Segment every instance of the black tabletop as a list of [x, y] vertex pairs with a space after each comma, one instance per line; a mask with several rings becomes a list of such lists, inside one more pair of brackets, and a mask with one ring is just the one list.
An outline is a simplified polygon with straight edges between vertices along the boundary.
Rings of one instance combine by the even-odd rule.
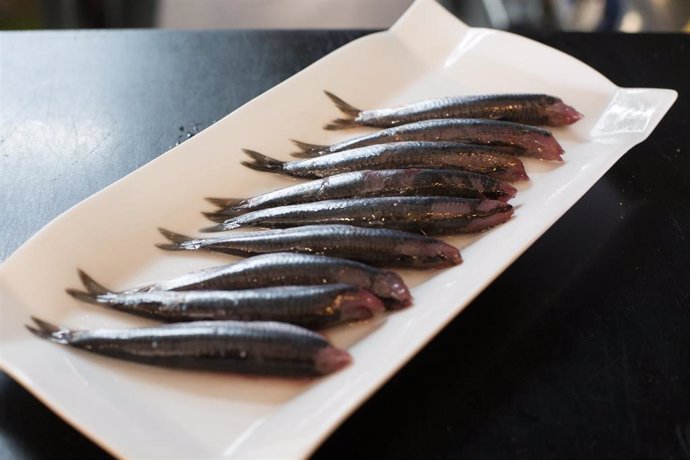
[[[576, 458], [690, 458], [690, 95], [690, 35], [554, 34], [534, 37], [590, 64], [621, 86], [674, 88], [680, 98], [650, 138], [627, 154], [583, 198], [400, 372], [338, 428], [315, 454], [315, 458], [563, 457]], [[189, 137], [322, 56], [366, 32], [338, 31], [110, 31], [0, 33], [0, 260], [9, 256], [18, 246], [59, 213]], [[0, 373], [0, 458], [102, 458], [108, 455], [68, 425], [7, 376]]]

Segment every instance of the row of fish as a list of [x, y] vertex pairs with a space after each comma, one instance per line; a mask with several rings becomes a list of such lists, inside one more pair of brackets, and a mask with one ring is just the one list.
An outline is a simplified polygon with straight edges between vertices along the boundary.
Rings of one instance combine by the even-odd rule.
[[82, 271], [78, 271], [85, 290], [67, 289], [67, 293], [80, 300], [120, 311], [173, 324], [155, 327], [128, 329], [69, 330], [32, 317], [35, 324], [27, 327], [34, 334], [54, 342], [109, 356], [143, 363], [182, 368], [289, 376], [315, 376], [333, 372], [350, 363], [351, 358], [347, 351], [336, 348], [312, 329], [321, 329], [346, 322], [365, 320], [385, 310], [397, 310], [411, 305], [412, 297], [402, 278], [396, 273], [351, 260], [299, 253], [273, 253], [252, 257], [237, 263], [209, 268], [171, 279], [118, 292], [105, 287]]
[[396, 310], [409, 306], [413, 300], [402, 278], [391, 270], [376, 267], [443, 268], [463, 262], [458, 249], [430, 235], [480, 232], [504, 222], [514, 214], [509, 201], [517, 192], [509, 182], [529, 179], [518, 155], [560, 161], [563, 150], [549, 131], [520, 123], [560, 126], [576, 122], [582, 116], [559, 99], [544, 95], [501, 95], [437, 99], [392, 109], [362, 111], [326, 92], [346, 116], [326, 125], [326, 130], [368, 126], [386, 129], [328, 146], [294, 141], [302, 151], [292, 154], [305, 159], [284, 162], [251, 150], [244, 151], [253, 160], [241, 162], [249, 168], [313, 180], [249, 198], [209, 198], [219, 209], [205, 215], [218, 224], [201, 231], [212, 232], [251, 226], [270, 229], [250, 232], [235, 232], [212, 238], [195, 238], [160, 229], [169, 242], [157, 245], [166, 250], [206, 250], [247, 257], [244, 261], [191, 273], [173, 279], [121, 291], [108, 290], [83, 271], [78, 271], [85, 289], [67, 289], [68, 294], [82, 301], [169, 323], [165, 326], [131, 329], [82, 331], [65, 329], [36, 318], [29, 331], [54, 342], [132, 361], [175, 367], [293, 376], [324, 375], [350, 363], [350, 354], [331, 345], [317, 330], [346, 322], [368, 319], [386, 310]]

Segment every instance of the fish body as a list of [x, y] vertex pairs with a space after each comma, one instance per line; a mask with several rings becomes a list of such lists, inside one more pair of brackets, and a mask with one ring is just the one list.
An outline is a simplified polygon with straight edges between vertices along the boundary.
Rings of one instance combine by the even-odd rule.
[[218, 212], [228, 216], [234, 216], [257, 210], [281, 206], [334, 199], [385, 196], [408, 196], [412, 195], [439, 196], [453, 196], [471, 198], [486, 198], [507, 201], [516, 195], [517, 190], [510, 184], [482, 175], [459, 170], [439, 169], [423, 169], [412, 168], [404, 169], [370, 170], [347, 172], [287, 187], [246, 199], [220, 198], [212, 198], [208, 200], [222, 208]]
[[[240, 290], [274, 286], [330, 284], [346, 284], [370, 291], [383, 300], [389, 310], [411, 305], [412, 297], [402, 278], [395, 272], [378, 268], [356, 261], [313, 254], [279, 252], [258, 255], [235, 263], [212, 267], [185, 274], [175, 278], [124, 291], [123, 293], [144, 292], [167, 290], [183, 291], [198, 290]], [[93, 279], [80, 270], [80, 278], [89, 291], [110, 291], [98, 284], [92, 285]]]
[[560, 160], [564, 150], [548, 130], [523, 124], [494, 120], [459, 118], [448, 118], [419, 121], [385, 129], [330, 145], [317, 145], [296, 141], [292, 141], [303, 151], [292, 154], [299, 157], [314, 157], [370, 145], [413, 140], [420, 141], [443, 141], [494, 146], [507, 153], [547, 160]]
[[334, 347], [321, 335], [295, 325], [275, 322], [207, 321], [168, 324], [163, 326], [123, 329], [73, 330], [61, 327], [33, 318], [36, 326], [26, 326], [30, 331], [40, 337], [56, 343], [67, 345], [110, 357], [163, 367], [296, 377], [318, 376], [333, 372], [351, 363], [351, 356], [345, 351]]
[[122, 293], [107, 291], [80, 291], [68, 288], [68, 293], [78, 299], [128, 313], [169, 322], [202, 321], [211, 320], [262, 321], [279, 321], [314, 329], [322, 328], [346, 322], [368, 319], [385, 309], [382, 301], [370, 292], [353, 286], [341, 284], [306, 286], [283, 286], [231, 291], [165, 291]]
[[221, 220], [221, 224], [211, 227], [206, 231], [216, 231], [229, 230], [247, 226], [253, 226], [277, 228], [303, 225], [330, 224], [346, 224], [367, 227], [385, 228], [434, 234], [473, 233], [481, 231], [507, 221], [513, 213], [512, 205], [500, 201], [447, 197], [384, 197], [353, 199], [330, 200], [264, 209], [226, 219], [227, 216], [208, 213], [210, 218]]
[[301, 178], [321, 178], [347, 172], [367, 170], [424, 168], [461, 170], [486, 175], [499, 180], [516, 181], [529, 179], [519, 158], [501, 152], [491, 147], [453, 142], [409, 141], [401, 141], [358, 147], [322, 156], [291, 162], [280, 161], [246, 148], [244, 152], [252, 158], [253, 162], [245, 161], [241, 164], [256, 170], [274, 172]]
[[582, 115], [559, 98], [544, 94], [496, 94], [472, 96], [446, 97], [422, 101], [394, 108], [387, 108], [375, 110], [359, 110], [326, 90], [326, 94], [347, 117], [337, 119], [324, 127], [329, 130], [346, 129], [361, 126], [385, 128], [431, 119], [456, 118], [476, 118], [498, 120], [534, 125], [564, 126], [574, 123], [581, 119]]
[[215, 238], [195, 238], [182, 235], [162, 229], [159, 230], [171, 243], [156, 245], [165, 250], [206, 250], [241, 256], [287, 251], [301, 253], [325, 255], [355, 260], [373, 265], [418, 268], [442, 268], [456, 265], [462, 262], [459, 251], [454, 247], [440, 240], [419, 234], [379, 228], [365, 228], [348, 225], [312, 225], [285, 229], [229, 234]]

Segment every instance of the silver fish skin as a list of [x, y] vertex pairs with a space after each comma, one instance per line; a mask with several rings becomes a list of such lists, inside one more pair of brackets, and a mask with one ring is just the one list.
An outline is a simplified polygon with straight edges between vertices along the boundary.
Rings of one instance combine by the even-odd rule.
[[385, 309], [382, 301], [368, 291], [350, 285], [338, 284], [303, 286], [282, 286], [233, 291], [165, 291], [134, 293], [118, 293], [107, 290], [91, 279], [86, 285], [87, 292], [68, 288], [67, 293], [80, 300], [131, 314], [168, 322], [219, 320], [254, 321], [274, 321], [290, 323], [313, 329], [319, 329], [346, 322], [368, 319]]
[[347, 172], [367, 170], [425, 168], [461, 170], [489, 176], [496, 179], [512, 182], [528, 179], [523, 163], [515, 156], [503, 153], [491, 147], [453, 142], [400, 141], [360, 147], [313, 158], [289, 162], [277, 160], [255, 151], [244, 149], [244, 153], [251, 157], [253, 162], [245, 161], [241, 164], [256, 170], [273, 172], [303, 178], [321, 178]]
[[158, 229], [171, 242], [166, 244], [156, 244], [159, 248], [167, 250], [206, 250], [241, 256], [255, 255], [261, 253], [282, 252], [286, 251], [325, 255], [350, 259], [379, 266], [415, 268], [419, 269], [442, 268], [453, 266], [463, 262], [459, 251], [454, 247], [440, 240], [419, 234], [379, 228], [366, 228], [347, 225], [312, 225], [285, 229], [229, 234], [215, 238], [196, 238], [178, 234], [164, 229]]
[[471, 198], [486, 198], [507, 201], [516, 195], [517, 190], [510, 184], [482, 175], [459, 170], [441, 169], [425, 169], [411, 168], [403, 169], [369, 170], [348, 172], [294, 185], [246, 199], [224, 198], [208, 198], [209, 201], [221, 207], [218, 213], [231, 217], [266, 208], [333, 199], [374, 197], [379, 196], [408, 196], [412, 195], [439, 196], [453, 196]]
[[122, 329], [72, 330], [32, 317], [36, 326], [26, 325], [27, 329], [38, 336], [56, 343], [70, 346], [110, 357], [147, 364], [173, 368], [293, 377], [310, 377], [328, 374], [342, 368], [352, 362], [349, 353], [333, 346], [321, 335], [295, 325], [275, 322], [207, 321], [168, 324], [163, 326]]
[[205, 213], [213, 220], [219, 220], [223, 223], [201, 231], [217, 231], [230, 230], [247, 226], [278, 228], [300, 225], [331, 224], [346, 224], [367, 227], [396, 229], [406, 231], [420, 232], [429, 235], [437, 235], [461, 233], [473, 233], [485, 230], [508, 220], [514, 212], [511, 205], [500, 201], [437, 196], [383, 197], [356, 199], [331, 200], [272, 208], [256, 211], [227, 219], [223, 214]]
[[[125, 291], [122, 293], [145, 292], [164, 290], [186, 291], [193, 290], [239, 290], [275, 286], [298, 285], [333, 284], [343, 283], [354, 286], [371, 292], [383, 300], [387, 308], [392, 309], [402, 308], [411, 305], [412, 297], [405, 283], [399, 275], [393, 271], [378, 268], [359, 262], [341, 258], [312, 254], [278, 252], [258, 255], [235, 263], [212, 267], [185, 274], [172, 279], [161, 281]], [[85, 286], [93, 279], [79, 269], [79, 275]]]
[[346, 116], [332, 121], [323, 128], [330, 130], [338, 130], [364, 126], [384, 128], [430, 119], [455, 118], [476, 118], [500, 120], [532, 125], [564, 126], [575, 123], [584, 116], [557, 97], [544, 94], [495, 94], [468, 96], [446, 97], [426, 100], [398, 107], [373, 110], [359, 110], [328, 91], [324, 92]]
[[549, 131], [545, 129], [506, 121], [459, 118], [449, 118], [420, 121], [384, 129], [370, 134], [357, 137], [330, 145], [316, 145], [292, 140], [302, 151], [293, 153], [293, 156], [309, 158], [376, 144], [413, 140], [422, 141], [439, 141], [458, 142], [493, 146], [507, 153], [543, 159], [560, 161], [564, 150]]

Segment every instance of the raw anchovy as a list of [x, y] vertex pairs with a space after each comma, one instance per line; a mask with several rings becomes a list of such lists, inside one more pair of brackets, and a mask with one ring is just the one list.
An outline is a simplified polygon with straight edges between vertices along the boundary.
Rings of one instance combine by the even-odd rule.
[[200, 239], [177, 234], [163, 229], [159, 229], [164, 236], [172, 242], [168, 244], [156, 244], [159, 248], [170, 250], [207, 250], [242, 256], [264, 253], [289, 251], [327, 255], [352, 259], [377, 265], [418, 268], [445, 268], [462, 262], [459, 251], [454, 247], [442, 241], [422, 235], [394, 230], [356, 227], [348, 225], [314, 225], [286, 229], [230, 234], [215, 238]]
[[563, 126], [577, 122], [584, 116], [557, 97], [541, 94], [499, 94], [472, 96], [448, 97], [427, 100], [399, 107], [375, 110], [359, 110], [328, 91], [324, 92], [348, 118], [338, 118], [323, 128], [330, 130], [337, 130], [365, 126], [385, 128], [430, 119], [455, 118], [476, 118], [500, 120], [535, 125]]
[[243, 165], [259, 171], [269, 171], [301, 178], [319, 178], [352, 171], [389, 169], [400, 168], [429, 168], [462, 170], [487, 175], [500, 180], [513, 181], [529, 179], [519, 158], [498, 151], [491, 147], [449, 142], [407, 141], [380, 144], [356, 148], [319, 157], [290, 162], [277, 160], [248, 149], [243, 150], [254, 162], [242, 161]]
[[296, 377], [325, 375], [338, 370], [352, 362], [349, 353], [333, 346], [322, 335], [294, 325], [275, 322], [210, 321], [168, 324], [163, 326], [123, 329], [72, 330], [32, 317], [37, 327], [26, 325], [27, 329], [39, 337], [58, 343], [75, 347], [106, 356], [142, 363], [167, 367]]
[[448, 141], [495, 146], [508, 153], [533, 157], [548, 160], [561, 160], [563, 149], [548, 130], [527, 125], [504, 121], [460, 118], [451, 118], [447, 119], [425, 120], [389, 128], [370, 134], [357, 137], [328, 146], [312, 144], [292, 140], [303, 151], [292, 154], [299, 157], [314, 157], [374, 144], [411, 140], [428, 141]]
[[392, 169], [375, 171], [369, 170], [348, 172], [291, 186], [246, 199], [226, 198], [208, 198], [208, 200], [222, 208], [219, 212], [227, 216], [237, 216], [248, 212], [272, 207], [343, 198], [360, 198], [382, 196], [402, 196], [415, 195], [438, 196], [452, 196], [472, 198], [487, 198], [507, 201], [515, 196], [517, 190], [511, 185], [486, 176], [457, 170], [431, 169], [412, 169]]
[[[360, 262], [340, 258], [311, 254], [287, 253], [278, 252], [254, 256], [236, 263], [207, 268], [180, 276], [172, 279], [125, 291], [126, 293], [165, 290], [187, 291], [204, 289], [209, 290], [234, 290], [287, 285], [307, 285], [344, 283], [368, 290], [383, 300], [389, 309], [402, 308], [411, 305], [412, 297], [402, 278], [396, 272], [373, 267]], [[91, 278], [80, 270], [80, 276], [83, 281]]]
[[223, 222], [201, 231], [219, 231], [235, 229], [246, 226], [274, 227], [288, 227], [298, 225], [335, 224], [348, 224], [367, 227], [387, 228], [408, 231], [419, 231], [425, 234], [437, 234], [470, 233], [482, 231], [506, 221], [513, 215], [512, 205], [500, 201], [447, 197], [383, 197], [355, 199], [331, 200], [265, 209], [230, 218], [221, 214], [205, 213], [210, 219]]
[[382, 301], [368, 291], [344, 284], [305, 286], [282, 286], [233, 291], [164, 291], [129, 293], [117, 293], [109, 290], [88, 277], [84, 280], [87, 292], [67, 288], [67, 293], [80, 300], [132, 314], [169, 322], [177, 322], [207, 320], [274, 321], [290, 323], [309, 328], [322, 328], [345, 322], [368, 319], [385, 309]]

